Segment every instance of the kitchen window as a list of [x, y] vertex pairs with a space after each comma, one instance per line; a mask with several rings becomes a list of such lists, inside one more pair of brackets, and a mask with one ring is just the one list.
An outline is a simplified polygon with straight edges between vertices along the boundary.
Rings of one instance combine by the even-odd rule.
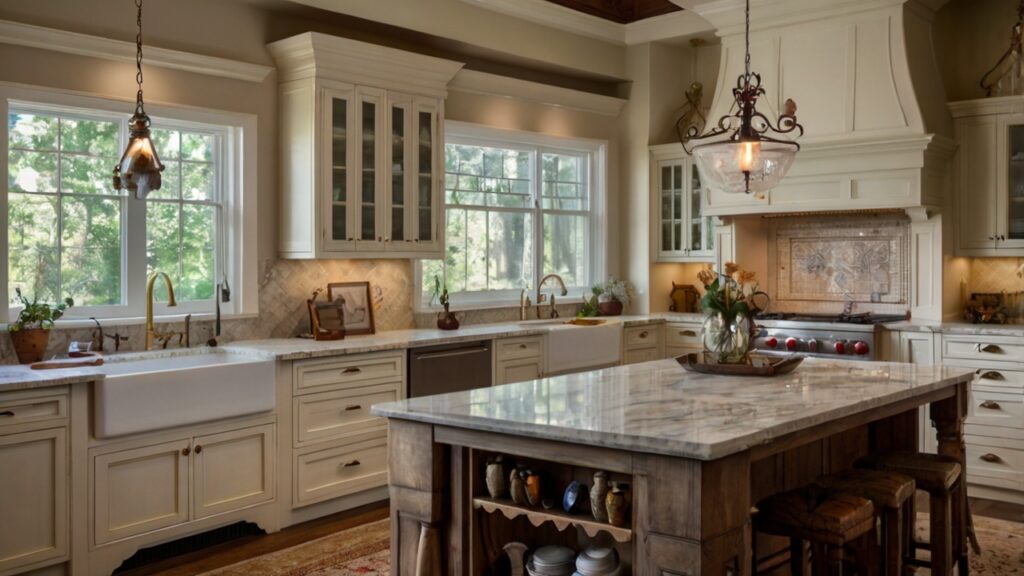
[[[5, 98], [7, 123], [4, 138], [8, 178], [5, 184], [7, 277], [2, 287], [11, 320], [19, 311], [14, 300], [16, 290], [51, 303], [70, 295], [76, 303], [66, 317], [130, 318], [145, 315], [145, 279], [155, 271], [166, 272], [174, 282], [178, 308], [157, 305], [158, 314], [211, 313], [217, 284], [227, 281], [238, 300], [224, 305], [227, 313], [254, 311], [254, 294], [239, 294], [249, 285], [242, 270], [248, 267], [241, 250], [245, 237], [243, 222], [254, 217], [244, 211], [241, 154], [247, 148], [241, 125], [226, 124], [220, 114], [153, 107], [153, 139], [165, 168], [160, 188], [141, 201], [128, 192], [113, 190], [112, 173], [128, 138], [128, 116], [124, 103], [38, 92], [41, 102]], [[166, 289], [158, 282], [157, 302], [166, 302]], [[67, 101], [90, 106], [67, 106]]]
[[468, 307], [518, 305], [521, 289], [535, 290], [538, 281], [549, 273], [561, 275], [575, 300], [604, 274], [604, 192], [605, 146], [599, 142], [506, 132], [450, 122], [446, 124], [445, 167], [445, 259], [423, 261], [420, 270], [420, 309], [437, 305], [432, 293], [436, 282], [448, 287], [454, 307]]

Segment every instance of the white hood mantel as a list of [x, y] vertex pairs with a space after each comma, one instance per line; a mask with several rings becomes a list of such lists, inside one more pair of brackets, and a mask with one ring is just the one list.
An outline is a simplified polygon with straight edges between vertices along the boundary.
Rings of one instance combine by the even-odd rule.
[[[711, 190], [707, 198], [706, 213], [719, 216], [764, 213], [931, 208], [940, 209], [946, 199], [949, 160], [954, 150], [951, 123], [932, 45], [932, 21], [936, 11], [949, 0], [752, 0], [751, 47], [753, 70], [760, 73], [767, 93], [758, 104], [759, 110], [774, 119], [786, 98], [795, 99], [798, 119], [805, 128], [801, 151], [788, 175], [779, 186], [760, 198]], [[673, 0], [708, 20], [722, 40], [722, 59], [709, 121], [714, 122], [732, 106], [732, 90], [743, 69], [743, 0]]]

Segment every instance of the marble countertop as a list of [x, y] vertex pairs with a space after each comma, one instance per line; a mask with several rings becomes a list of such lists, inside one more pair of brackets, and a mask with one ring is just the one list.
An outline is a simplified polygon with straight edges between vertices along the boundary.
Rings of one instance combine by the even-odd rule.
[[11, 391], [85, 383], [101, 380], [105, 377], [94, 368], [70, 368], [39, 370], [34, 370], [25, 365], [2, 365], [0, 369], [0, 393]]
[[957, 382], [970, 381], [974, 373], [960, 369], [894, 363], [841, 361], [809, 358], [790, 375], [773, 378], [749, 378], [701, 375], [687, 372], [671, 359], [443, 395], [418, 398], [373, 406], [374, 415], [514, 435], [705, 460], [717, 459], [768, 442], [772, 439], [858, 412], [865, 411], [924, 394]]
[[920, 332], [959, 335], [1006, 336], [1017, 337], [1024, 337], [1024, 325], [1018, 324], [976, 324], [965, 322], [930, 322], [910, 320], [911, 321], [887, 323], [882, 326], [887, 330], [896, 331]]

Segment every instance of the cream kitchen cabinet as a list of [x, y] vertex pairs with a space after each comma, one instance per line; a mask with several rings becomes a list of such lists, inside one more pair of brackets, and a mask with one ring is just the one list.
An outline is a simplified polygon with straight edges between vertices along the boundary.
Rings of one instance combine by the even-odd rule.
[[665, 352], [667, 357], [673, 358], [690, 353], [699, 353], [703, 351], [702, 330], [702, 322], [667, 322], [664, 329], [665, 339]]
[[626, 365], [657, 360], [663, 358], [663, 344], [662, 340], [663, 328], [662, 324], [650, 324], [646, 325], [623, 328], [623, 341], [622, 364]]
[[275, 456], [274, 424], [267, 424], [207, 435], [153, 442], [145, 439], [93, 448], [90, 452], [93, 544], [97, 546], [272, 500], [275, 494], [274, 460]]
[[952, 103], [950, 107], [955, 119], [955, 131], [958, 145], [955, 184], [955, 205], [958, 213], [957, 230], [957, 247], [960, 254], [967, 256], [1024, 256], [1024, 97], [1004, 97]]
[[443, 248], [443, 114], [447, 83], [463, 64], [317, 33], [307, 33], [267, 45], [277, 61], [280, 81], [282, 194], [280, 254], [287, 258], [441, 258]]
[[678, 144], [654, 146], [650, 148], [652, 199], [651, 198], [652, 253], [656, 262], [713, 262], [715, 257], [715, 231], [713, 218], [704, 215], [705, 191], [695, 164]]
[[494, 373], [493, 384], [497, 385], [534, 380], [543, 377], [545, 372], [544, 343], [543, 336], [529, 336], [525, 337], [507, 338], [495, 340], [494, 349]]

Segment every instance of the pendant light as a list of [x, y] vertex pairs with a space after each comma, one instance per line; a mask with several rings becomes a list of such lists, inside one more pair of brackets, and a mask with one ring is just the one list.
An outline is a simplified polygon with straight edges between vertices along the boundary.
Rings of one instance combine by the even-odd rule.
[[137, 198], [144, 199], [150, 192], [161, 188], [161, 173], [165, 167], [160, 161], [150, 135], [150, 119], [144, 110], [142, 86], [143, 82], [142, 63], [142, 0], [136, 0], [138, 29], [136, 39], [137, 56], [136, 61], [137, 70], [136, 79], [138, 87], [135, 111], [130, 120], [129, 140], [123, 156], [114, 169], [113, 183], [116, 190], [126, 189], [135, 193]]
[[756, 193], [760, 195], [776, 186], [789, 170], [800, 147], [795, 141], [776, 137], [796, 131], [798, 136], [803, 136], [803, 128], [796, 120], [796, 106], [794, 100], [786, 99], [784, 111], [775, 123], [756, 109], [757, 100], [765, 94], [760, 75], [751, 71], [750, 58], [750, 0], [746, 0], [745, 19], [745, 68], [733, 91], [734, 103], [728, 114], [719, 119], [717, 126], [702, 134], [705, 127], [703, 114], [684, 114], [676, 124], [677, 134], [686, 151], [693, 156], [703, 182], [709, 186], [730, 193]]

